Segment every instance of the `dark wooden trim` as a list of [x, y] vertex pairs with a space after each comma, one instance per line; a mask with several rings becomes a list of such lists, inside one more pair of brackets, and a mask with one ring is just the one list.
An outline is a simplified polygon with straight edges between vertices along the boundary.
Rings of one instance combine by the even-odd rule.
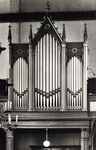
[[87, 112], [79, 111], [29, 111], [31, 112], [25, 111], [26, 112], [20, 111], [12, 111], [12, 117], [13, 119], [11, 120], [15, 120], [16, 118], [16, 114], [18, 114], [20, 120], [25, 121], [23, 120], [29, 121], [33, 121], [31, 120], [38, 121], [36, 120], [42, 121], [40, 120], [46, 121], [46, 120], [50, 121], [48, 120], [53, 120], [54, 117], [54, 121], [63, 121], [61, 120], [65, 121], [69, 121], [71, 120], [76, 121], [74, 120], [83, 121], [88, 121], [91, 119], [87, 116]]
[[[78, 11], [76, 12], [51, 12], [50, 11], [49, 16], [51, 16], [53, 21], [65, 21], [80, 20], [95, 20], [96, 18], [96, 11]], [[28, 22], [33, 21], [42, 21], [44, 16], [46, 15], [45, 12], [30, 12], [26, 13], [10, 13], [0, 14], [0, 21], [1, 23], [6, 22], [26, 22], [30, 21]]]
[[[52, 145], [47, 148], [79, 148], [80, 150], [81, 146], [82, 145]], [[28, 146], [32, 149], [38, 149], [36, 148], [40, 149], [42, 148], [46, 149], [43, 145], [30, 145]]]

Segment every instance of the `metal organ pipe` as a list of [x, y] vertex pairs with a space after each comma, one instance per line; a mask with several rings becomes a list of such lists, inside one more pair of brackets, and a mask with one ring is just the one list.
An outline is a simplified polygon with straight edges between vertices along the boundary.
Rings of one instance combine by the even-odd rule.
[[82, 62], [81, 60], [80, 62], [80, 100], [81, 98], [80, 103], [81, 108], [82, 106], [82, 64], [81, 66]]
[[57, 89], [58, 87], [58, 97], [57, 95], [58, 100], [58, 104], [59, 110], [61, 105], [60, 102], [60, 77], [61, 73], [60, 68], [60, 59], [61, 61], [60, 56], [60, 46], [58, 42], [57, 45], [58, 46], [57, 49], [57, 58], [58, 56], [57, 65], [58, 67], [56, 68], [58, 69], [57, 72], [57, 76], [58, 80], [57, 78], [58, 85]]
[[67, 90], [68, 88], [67, 93], [67, 104], [69, 109], [80, 109], [82, 106], [82, 61], [78, 58], [76, 57], [78, 56], [73, 56], [69, 61], [67, 64]]
[[40, 97], [39, 90], [40, 87], [39, 82], [39, 67], [40, 69], [39, 65], [39, 61], [40, 57], [39, 59], [40, 52], [39, 54], [40, 51], [39, 46], [39, 41], [38, 43], [37, 56], [37, 69], [38, 67], [37, 73], [37, 77], [38, 75], [37, 80], [37, 91], [38, 89], [37, 94], [38, 100], [37, 104], [38, 102], [38, 107], [40, 107], [39, 100], [39, 95]]
[[[28, 81], [26, 77], [26, 73], [27, 71], [25, 63], [22, 62], [23, 66], [22, 64], [23, 68], [23, 74], [22, 78], [23, 86], [23, 90], [21, 91], [24, 91], [24, 87], [27, 87], [26, 82], [25, 84], [26, 80]], [[22, 104], [25, 109], [25, 94], [23, 97], [23, 104]]]
[[71, 60], [68, 62], [68, 73], [69, 77], [68, 81], [69, 93], [69, 106], [71, 106], [71, 90], [70, 92], [72, 82], [71, 78], [72, 76], [72, 72], [71, 68], [72, 70], [71, 63], [70, 61], [73, 61]]
[[[16, 68], [16, 64], [15, 62], [13, 69], [13, 80], [14, 84], [13, 85], [13, 89], [16, 89], [14, 88], [18, 89], [16, 88], [16, 84], [15, 75], [17, 78], [17, 73], [15, 69]], [[13, 91], [13, 108], [16, 109], [16, 105], [17, 97]]]
[[36, 51], [35, 54], [35, 108], [37, 108], [37, 69], [38, 71], [37, 64], [37, 49], [38, 51], [37, 47], [37, 45], [35, 51]]
[[[17, 79], [18, 83], [17, 87], [17, 91], [19, 91], [19, 81], [20, 83], [19, 78], [19, 58], [17, 61], [17, 66], [18, 64], [17, 68], [18, 74]], [[19, 109], [19, 95], [18, 98], [17, 106]]]
[[57, 57], [55, 59], [56, 63], [55, 61], [56, 67], [56, 82], [55, 80], [56, 84], [55, 90], [56, 94], [56, 109], [58, 104], [57, 98], [58, 92], [58, 75], [57, 77], [58, 73], [58, 69], [57, 71], [58, 67], [57, 69], [58, 65], [58, 61], [57, 63], [58, 57], [57, 50], [58, 52], [57, 45], [57, 41], [55, 42], [56, 46], [56, 51], [55, 49], [56, 53], [55, 57]]
[[[73, 70], [74, 72], [73, 68], [74, 70], [73, 65], [73, 56], [72, 59], [72, 65], [71, 63], [72, 71], [72, 85], [71, 83], [72, 93], [73, 91], [74, 81], [73, 83], [74, 79]], [[71, 105], [73, 108], [73, 93], [72, 96], [72, 100]]]
[[52, 80], [53, 69], [52, 62], [53, 58], [52, 49], [52, 36], [50, 34], [50, 56], [49, 60], [51, 60], [49, 62], [50, 66], [49, 64], [50, 72], [50, 76], [49, 74], [50, 78], [50, 85], [49, 83], [50, 87], [50, 109], [52, 109], [52, 91], [53, 87]]
[[56, 78], [55, 80], [56, 75], [55, 77], [56, 73], [55, 62], [55, 40], [53, 36], [53, 51], [52, 49], [53, 53], [53, 109], [55, 106], [55, 83], [56, 81], [55, 82]]
[[[69, 73], [68, 71], [69, 76], [69, 80], [67, 80], [69, 85], [69, 97], [70, 95], [69, 104], [69, 108], [71, 105], [71, 91], [70, 91], [72, 87], [71, 88], [72, 81], [71, 77], [72, 79], [72, 73], [71, 69], [72, 69], [71, 65], [71, 61], [70, 63], [71, 59], [68, 63], [68, 69]], [[70, 74], [70, 72], [71, 72], [71, 73]]]
[[46, 82], [45, 77], [45, 66], [46, 68], [45, 63], [45, 36], [43, 36], [43, 106], [45, 110], [45, 101], [46, 95], [45, 90], [46, 92], [45, 85]]
[[[20, 96], [21, 94], [21, 57], [19, 60], [19, 88]], [[19, 98], [19, 107], [21, 107], [21, 96]]]
[[76, 99], [75, 97], [76, 108], [78, 105], [78, 93], [77, 95], [78, 87], [78, 58], [76, 58], [76, 82], [75, 80], [76, 84]]
[[25, 103], [26, 103], [25, 107], [27, 110], [28, 104], [28, 99], [27, 101], [28, 97], [28, 63], [26, 66], [26, 72], [25, 70], [26, 74], [26, 80], [25, 78], [26, 82], [27, 91], [25, 95], [26, 96]]
[[43, 106], [42, 101], [42, 37], [40, 40], [40, 53], [39, 58], [40, 56], [39, 60], [40, 68], [39, 72], [40, 76], [40, 106], [42, 109], [42, 104]]
[[[35, 108], [38, 109], [55, 109], [59, 107], [60, 105], [60, 90], [58, 93], [58, 89], [60, 89], [60, 47], [58, 45], [57, 41], [52, 35], [47, 33], [42, 37], [41, 38], [36, 47], [37, 51], [37, 53], [35, 57], [35, 74], [37, 73], [37, 76], [35, 75]], [[37, 98], [36, 93], [38, 90], [38, 96]], [[38, 50], [38, 46], [39, 48], [39, 53]], [[39, 71], [39, 75], [38, 73]], [[39, 69], [36, 69], [37, 68]]]
[[79, 59], [77, 59], [77, 63], [78, 61], [77, 65], [78, 69], [77, 67], [78, 75], [78, 79], [77, 83], [78, 87], [77, 86], [78, 90], [77, 88], [78, 96], [78, 101], [77, 102], [79, 107], [79, 98], [80, 100], [79, 95], [79, 90], [78, 92], [79, 88]]
[[[67, 106], [69, 106], [69, 83], [68, 81], [67, 84]], [[69, 75], [68, 73], [69, 67], [67, 63], [67, 80], [69, 81]]]
[[73, 106], [75, 106], [75, 95], [74, 97], [75, 93], [75, 77], [76, 79], [75, 72], [75, 55], [73, 58]]
[[48, 109], [49, 105], [49, 95], [48, 97], [49, 89], [49, 38], [47, 33], [46, 36], [46, 106]]
[[[25, 91], [24, 90], [24, 81], [23, 83], [24, 75], [24, 67], [23, 58], [22, 60], [22, 91], [21, 92]], [[24, 100], [22, 100], [22, 104], [24, 108]], [[24, 95], [24, 97], [25, 97], [25, 96]]]
[[13, 85], [14, 83], [13, 90], [13, 95], [14, 101], [13, 99], [14, 103], [14, 109], [26, 109], [28, 106], [28, 102], [27, 104], [28, 98], [28, 90], [27, 92], [28, 86], [28, 66], [24, 59], [20, 57], [21, 58], [18, 58], [14, 64], [13, 69]]
[[79, 78], [78, 76], [78, 83], [79, 87], [78, 88], [79, 92], [78, 96], [79, 94], [79, 107], [80, 105], [80, 62], [78, 62], [79, 73], [78, 74]]

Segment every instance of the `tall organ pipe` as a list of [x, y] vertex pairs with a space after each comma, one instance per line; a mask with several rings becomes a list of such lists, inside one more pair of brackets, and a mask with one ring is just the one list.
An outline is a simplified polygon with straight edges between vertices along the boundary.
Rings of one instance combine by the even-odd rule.
[[42, 81], [43, 83], [42, 74], [42, 69], [43, 71], [42, 66], [42, 37], [40, 40], [40, 53], [39, 58], [40, 56], [39, 60], [40, 68], [39, 72], [40, 76], [40, 81], [39, 79], [40, 83], [40, 106], [42, 109], [42, 104], [43, 106], [42, 101]]
[[43, 96], [44, 94], [43, 99], [43, 106], [45, 109], [45, 95], [46, 97], [45, 93], [46, 89], [45, 91], [45, 66], [46, 68], [45, 63], [45, 36], [43, 36], [43, 92], [44, 92]]
[[56, 76], [55, 77], [56, 73], [55, 62], [55, 40], [53, 36], [53, 109], [55, 106], [55, 88]]
[[61, 72], [60, 67], [61, 65], [60, 60], [61, 60], [60, 56], [61, 52], [61, 48], [59, 44], [60, 43], [57, 43], [58, 47], [57, 48], [57, 55], [58, 59], [57, 62], [58, 68], [57, 66], [58, 72], [57, 70], [57, 75], [58, 81], [57, 79], [58, 85], [58, 106], [60, 110], [61, 101], [60, 103], [60, 78]]
[[[39, 41], [38, 43], [37, 56], [37, 69], [38, 67], [37, 73], [37, 77], [38, 75], [37, 80], [37, 90], [39, 90], [40, 87], [39, 82], [39, 68], [40, 70], [39, 63], [39, 57], [40, 53], [38, 52], [40, 52], [39, 45]], [[39, 101], [39, 95], [40, 97], [39, 91], [36, 92], [39, 94], [37, 94], [38, 96], [37, 95], [38, 99], [38, 108], [40, 106]]]
[[49, 37], [47, 33], [46, 35], [46, 44], [45, 42], [46, 46], [46, 101], [47, 109], [49, 106], [49, 99], [47, 94], [49, 93]]
[[57, 50], [58, 52], [57, 45], [57, 41], [55, 42], [56, 46], [56, 53], [55, 58], [56, 56], [55, 61], [56, 59], [55, 65], [56, 63], [56, 82], [55, 80], [56, 84], [56, 91], [55, 89], [56, 95], [56, 107], [57, 109], [58, 102], [57, 98], [58, 94], [58, 90], [57, 92], [58, 88], [58, 75], [57, 77], [58, 73], [58, 69], [57, 71], [58, 67], [58, 64], [57, 59], [58, 61], [58, 57]]
[[49, 64], [50, 72], [50, 76], [49, 74], [50, 78], [50, 85], [49, 83], [50, 87], [50, 108], [52, 108], [52, 92], [53, 88], [52, 79], [53, 69], [52, 62], [53, 58], [52, 49], [52, 36], [50, 34], [50, 61], [49, 62], [50, 66]]
[[38, 47], [36, 46], [35, 59], [35, 86], [36, 90], [35, 94], [35, 108], [37, 108], [37, 95], [38, 91], [37, 90], [38, 90], [37, 83], [38, 82], [37, 78], [38, 74], [37, 76], [38, 71], [37, 64], [37, 55]]

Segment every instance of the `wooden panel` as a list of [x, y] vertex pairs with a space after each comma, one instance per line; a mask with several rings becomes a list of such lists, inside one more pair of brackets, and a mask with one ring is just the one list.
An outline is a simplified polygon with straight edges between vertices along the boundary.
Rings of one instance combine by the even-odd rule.
[[[29, 145], [38, 146], [42, 147], [43, 146], [43, 142], [45, 139], [45, 130], [41, 129], [41, 130], [36, 129], [34, 130], [30, 130], [26, 129], [28, 130], [19, 130], [15, 131], [15, 137], [14, 135], [15, 142], [14, 144], [15, 150], [29, 150]], [[70, 145], [74, 147], [79, 146], [80, 146], [80, 135], [81, 137], [80, 133], [67, 133], [67, 131], [69, 132], [71, 132], [67, 130], [66, 132], [66, 134], [64, 130], [49, 130], [48, 138], [51, 144], [51, 146], [56, 147], [57, 145], [57, 147], [61, 146], [59, 147], [66, 146], [64, 147], [70, 146]], [[77, 136], [75, 135], [77, 134]]]

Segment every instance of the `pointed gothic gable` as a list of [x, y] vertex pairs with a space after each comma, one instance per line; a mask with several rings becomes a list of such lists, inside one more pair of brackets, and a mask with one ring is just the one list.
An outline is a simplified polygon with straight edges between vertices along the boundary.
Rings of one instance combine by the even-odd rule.
[[53, 22], [52, 22], [48, 16], [47, 16], [41, 26], [38, 30], [37, 34], [35, 35], [33, 43], [34, 43], [34, 47], [37, 43], [37, 41], [39, 41], [42, 36], [47, 33], [51, 34], [59, 43], [62, 43], [62, 39], [58, 31], [57, 32], [57, 28], [55, 27]]

